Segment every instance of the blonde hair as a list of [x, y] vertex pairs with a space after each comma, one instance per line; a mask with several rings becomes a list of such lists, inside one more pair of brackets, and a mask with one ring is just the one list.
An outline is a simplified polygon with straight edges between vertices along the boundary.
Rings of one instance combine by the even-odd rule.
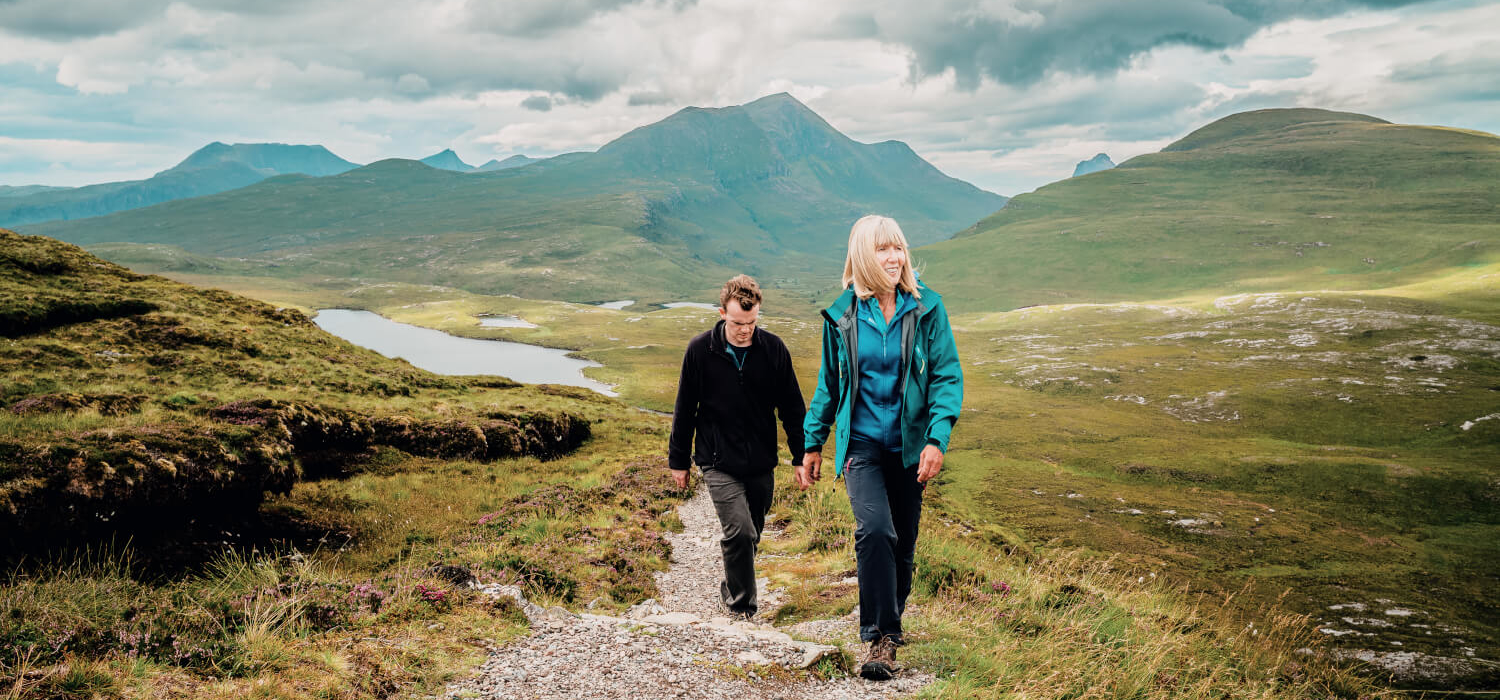
[[[859, 298], [864, 299], [880, 293], [893, 292], [899, 287], [915, 297], [920, 298], [910, 255], [910, 248], [904, 235], [898, 224], [892, 218], [876, 215], [867, 215], [856, 221], [851, 230], [842, 281], [844, 289], [852, 287]], [[877, 260], [876, 251], [880, 246], [897, 243], [907, 253], [901, 274], [894, 287]]]

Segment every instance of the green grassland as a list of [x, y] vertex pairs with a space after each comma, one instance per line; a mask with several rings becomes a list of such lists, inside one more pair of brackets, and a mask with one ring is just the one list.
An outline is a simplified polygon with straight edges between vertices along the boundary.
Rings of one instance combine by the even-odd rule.
[[[1500, 615], [1489, 595], [1500, 577], [1494, 563], [1500, 528], [1499, 419], [1477, 420], [1500, 407], [1500, 317], [1495, 312], [1500, 266], [1490, 264], [1396, 289], [1182, 298], [1167, 302], [1062, 305], [954, 317], [967, 380], [965, 410], [937, 495], [941, 507], [996, 548], [1051, 557], [1081, 552], [1146, 577], [1158, 577], [1219, 595], [1238, 591], [1235, 607], [1249, 614], [1278, 600], [1322, 626], [1333, 645], [1344, 652], [1414, 653], [1440, 657], [1493, 659], [1500, 654]], [[565, 303], [464, 295], [398, 286], [366, 290], [341, 301], [400, 320], [473, 337], [496, 337], [572, 348], [604, 365], [590, 375], [616, 385], [626, 403], [670, 411], [682, 345], [717, 318], [707, 310], [612, 310]], [[808, 318], [779, 315], [771, 299], [763, 323], [789, 342], [804, 388], [810, 391], [817, 369], [818, 326]], [[510, 313], [541, 326], [535, 329], [480, 329], [478, 316]], [[1461, 681], [1449, 674], [1407, 678], [1409, 686], [1443, 687]], [[1483, 688], [1496, 682], [1493, 671], [1477, 665], [1463, 683]]]
[[1465, 267], [1497, 261], [1496, 221], [1500, 219], [1500, 138], [1480, 132], [1390, 124], [1369, 117], [1319, 110], [1267, 110], [1234, 115], [1204, 127], [1158, 153], [1133, 158], [1114, 169], [1062, 181], [1013, 199], [1005, 208], [948, 241], [922, 249], [927, 272], [944, 280], [951, 306], [964, 311], [995, 311], [1040, 304], [1158, 299], [1188, 294], [1230, 294], [1301, 289], [1373, 289], [1397, 286]]
[[[35, 455], [92, 435], [148, 442], [157, 434], [212, 429], [227, 416], [211, 407], [270, 399], [301, 407], [290, 415], [337, 436], [336, 426], [391, 430], [381, 417], [403, 417], [406, 439], [369, 440], [347, 455], [314, 454], [293, 443], [288, 461], [298, 478], [258, 503], [254, 518], [217, 522], [210, 538], [153, 531], [145, 518], [115, 520], [115, 541], [74, 541], [81, 549], [46, 551], [14, 563], [0, 589], [0, 692], [6, 697], [188, 697], [369, 698], [432, 692], [482, 661], [486, 639], [501, 643], [527, 629], [519, 613], [456, 584], [462, 577], [517, 582], [541, 603], [617, 610], [654, 594], [651, 572], [665, 565], [663, 532], [677, 525], [668, 508], [679, 497], [664, 474], [665, 418], [592, 393], [558, 387], [519, 387], [497, 378], [439, 378], [351, 346], [310, 327], [297, 311], [125, 271], [66, 245], [4, 233], [6, 336], [0, 358], [7, 394], [0, 439]], [[1368, 697], [1378, 689], [1301, 648], [1322, 646], [1300, 615], [1261, 609], [1249, 628], [1240, 613], [1103, 560], [1067, 553], [1023, 554], [991, 541], [978, 524], [964, 523], [945, 483], [936, 489], [913, 604], [920, 613], [906, 660], [942, 678], [925, 695], [943, 698], [1096, 696], [1159, 698], [1272, 698]], [[413, 315], [510, 312], [557, 325], [555, 339], [606, 349], [655, 338], [672, 349], [615, 348], [634, 355], [643, 398], [664, 391], [678, 344], [709, 321], [702, 312], [659, 310], [633, 316], [566, 303], [537, 304], [507, 298], [421, 299], [417, 287], [368, 290]], [[791, 590], [781, 623], [848, 613], [853, 591], [840, 581], [852, 565], [851, 520], [838, 486], [826, 480], [809, 493], [792, 489], [783, 470], [776, 518], [789, 532], [767, 561], [768, 571]], [[453, 451], [482, 419], [572, 416], [587, 423], [591, 438], [563, 454], [491, 456]], [[770, 318], [804, 358], [817, 330], [808, 323]], [[164, 319], [180, 342], [170, 346], [131, 335]], [[76, 489], [109, 481], [102, 470], [73, 475]], [[26, 489], [25, 475], [11, 472], [5, 487]], [[111, 299], [140, 301], [151, 308], [104, 303]], [[846, 673], [835, 663], [814, 673]], [[435, 424], [456, 430], [422, 433]], [[128, 473], [128, 459], [109, 466]]]
[[[1491, 594], [1500, 578], [1495, 562], [1500, 533], [1500, 429], [1490, 417], [1500, 405], [1500, 325], [1467, 319], [1442, 302], [1366, 294], [1316, 293], [1237, 296], [1206, 305], [1123, 304], [1040, 307], [1001, 314], [966, 316], [958, 321], [968, 389], [962, 434], [951, 454], [945, 498], [970, 521], [987, 523], [991, 538], [1029, 548], [1084, 549], [1129, 560], [1145, 575], [1187, 576], [1197, 586], [1227, 590], [1251, 584], [1242, 602], [1252, 609], [1289, 591], [1288, 605], [1311, 615], [1341, 648], [1493, 659], [1500, 653], [1500, 614]], [[1472, 680], [1484, 686], [1496, 683], [1492, 668]]]

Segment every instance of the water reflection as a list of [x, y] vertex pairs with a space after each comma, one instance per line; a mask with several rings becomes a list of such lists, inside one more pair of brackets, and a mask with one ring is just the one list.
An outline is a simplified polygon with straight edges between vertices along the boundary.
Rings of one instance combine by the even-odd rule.
[[525, 320], [513, 315], [489, 315], [479, 317], [481, 327], [502, 328], [537, 328], [538, 326]]

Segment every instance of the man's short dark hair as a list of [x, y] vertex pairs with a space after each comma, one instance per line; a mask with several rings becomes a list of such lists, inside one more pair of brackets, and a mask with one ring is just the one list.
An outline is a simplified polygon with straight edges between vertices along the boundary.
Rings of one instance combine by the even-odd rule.
[[731, 301], [737, 302], [742, 310], [748, 311], [762, 302], [762, 295], [758, 284], [753, 278], [742, 274], [727, 281], [721, 290], [720, 297], [720, 307], [728, 311]]

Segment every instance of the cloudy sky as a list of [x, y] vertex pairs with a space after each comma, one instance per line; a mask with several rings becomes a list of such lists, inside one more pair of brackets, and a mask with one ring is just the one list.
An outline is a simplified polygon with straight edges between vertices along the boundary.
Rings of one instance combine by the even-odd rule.
[[1500, 132], [1500, 3], [1469, 0], [777, 0], [368, 0], [356, 3], [333, 0], [0, 0], [0, 185], [77, 185], [150, 176], [210, 141], [315, 143], [359, 164], [390, 157], [419, 158], [450, 147], [471, 164], [519, 153], [537, 157], [590, 149], [686, 106], [727, 106], [787, 91], [860, 142], [900, 139], [948, 173], [1006, 196], [1069, 176], [1075, 163], [1104, 151], [1118, 162], [1154, 150], [1217, 117], [1254, 108], [1312, 106], [1365, 113], [1404, 123], [1438, 124]]

